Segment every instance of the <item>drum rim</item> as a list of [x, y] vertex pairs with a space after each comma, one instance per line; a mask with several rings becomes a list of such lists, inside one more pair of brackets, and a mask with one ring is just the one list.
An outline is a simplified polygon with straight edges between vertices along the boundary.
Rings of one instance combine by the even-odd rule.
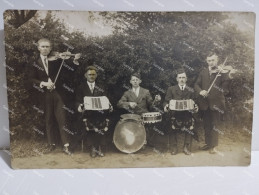
[[150, 114], [151, 113], [155, 114], [155, 113], [159, 115], [157, 116], [163, 115], [159, 112], [145, 112], [147, 113], [142, 113], [142, 117], [143, 116], [146, 114]]

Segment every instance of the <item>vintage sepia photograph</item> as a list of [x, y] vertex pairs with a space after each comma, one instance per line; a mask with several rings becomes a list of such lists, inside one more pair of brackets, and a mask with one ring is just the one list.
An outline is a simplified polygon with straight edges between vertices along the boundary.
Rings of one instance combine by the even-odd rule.
[[13, 169], [38, 169], [113, 168], [178, 167], [207, 166], [250, 166], [254, 91], [255, 13], [251, 12], [114, 12], [39, 10], [6, 10], [4, 14], [4, 40], [6, 60], [5, 64], [7, 81], [8, 105], [9, 127], [4, 130], [10, 132], [11, 165]]

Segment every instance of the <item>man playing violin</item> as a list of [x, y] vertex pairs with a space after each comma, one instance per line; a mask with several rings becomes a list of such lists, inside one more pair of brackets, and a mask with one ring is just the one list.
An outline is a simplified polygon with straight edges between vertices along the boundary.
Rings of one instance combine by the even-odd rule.
[[[76, 54], [73, 62], [68, 65], [64, 62], [62, 68], [62, 59], [56, 59], [56, 58], [52, 61], [48, 58], [50, 53], [52, 49], [52, 43], [47, 39], [43, 38], [37, 41], [37, 47], [40, 54], [36, 62], [31, 66], [30, 73], [30, 77], [38, 99], [41, 106], [44, 110], [45, 116], [46, 133], [51, 152], [56, 147], [55, 132], [55, 125], [58, 124], [58, 131], [60, 135], [63, 147], [63, 151], [67, 154], [71, 154], [69, 143], [69, 134], [73, 133], [70, 129], [70, 125], [68, 121], [68, 111], [70, 112], [74, 111], [70, 109], [69, 103], [73, 97], [73, 87], [71, 77], [78, 64], [79, 66], [78, 59], [80, 58], [80, 54]], [[59, 71], [59, 77], [57, 76]]]
[[218, 135], [220, 130], [218, 125], [222, 114], [224, 114], [225, 108], [225, 95], [229, 93], [228, 87], [230, 80], [230, 74], [225, 74], [227, 73], [220, 72], [222, 67], [218, 65], [218, 55], [214, 52], [210, 52], [207, 56], [206, 60], [208, 67], [202, 70], [199, 75], [196, 81], [194, 86], [195, 90], [198, 94], [199, 98], [198, 99], [198, 104], [203, 116], [203, 121], [205, 132], [205, 145], [200, 149], [205, 150], [209, 150], [209, 154], [215, 154], [217, 151], [216, 147], [218, 146]]

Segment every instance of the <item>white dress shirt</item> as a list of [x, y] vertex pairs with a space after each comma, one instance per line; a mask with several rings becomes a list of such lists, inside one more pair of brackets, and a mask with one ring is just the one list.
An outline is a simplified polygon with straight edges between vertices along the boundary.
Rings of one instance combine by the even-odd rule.
[[95, 86], [95, 82], [90, 83], [90, 82], [87, 81], [87, 83], [89, 87], [90, 90], [94, 90]]
[[[47, 56], [44, 56], [40, 54], [41, 59], [44, 66], [45, 71], [47, 74], [48, 76], [48, 61]], [[46, 62], [45, 64], [45, 60], [46, 58]]]
[[186, 85], [187, 84], [183, 85], [178, 85], [181, 90], [183, 91], [185, 89]]
[[134, 88], [133, 86], [132, 90], [138, 98], [139, 94], [140, 87]]

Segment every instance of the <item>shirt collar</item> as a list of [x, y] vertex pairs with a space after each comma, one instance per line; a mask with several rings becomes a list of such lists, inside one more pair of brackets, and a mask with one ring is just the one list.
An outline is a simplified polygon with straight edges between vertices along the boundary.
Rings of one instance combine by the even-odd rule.
[[185, 89], [186, 85], [187, 84], [182, 85], [182, 86], [179, 84], [178, 83], [179, 89], [180, 87], [181, 91], [183, 86], [183, 91]]
[[40, 56], [42, 60], [46, 58], [47, 58], [47, 56], [43, 56], [41, 53]]
[[132, 87], [133, 92], [134, 90], [139, 91], [140, 87], [140, 86], [136, 88], [134, 88]]
[[87, 81], [88, 86], [93, 85], [94, 88], [95, 86], [95, 81], [91, 83]]
[[[212, 70], [211, 68], [212, 67], [208, 66], [209, 71], [210, 75]], [[217, 67], [216, 66], [216, 68], [217, 68]]]

